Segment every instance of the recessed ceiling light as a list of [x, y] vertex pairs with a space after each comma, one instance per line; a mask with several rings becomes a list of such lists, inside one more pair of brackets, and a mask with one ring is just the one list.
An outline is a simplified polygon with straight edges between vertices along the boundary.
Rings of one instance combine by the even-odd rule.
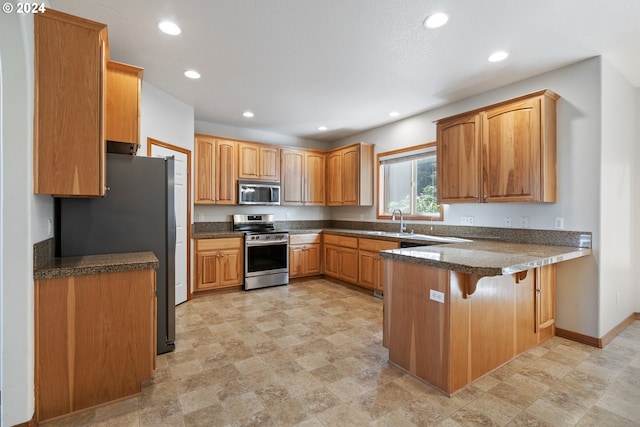
[[503, 51], [499, 51], [489, 55], [491, 56], [487, 59], [491, 62], [498, 62], [503, 60], [507, 58], [509, 55], [507, 52]]
[[429, 16], [424, 20], [424, 26], [429, 29], [438, 28], [446, 24], [449, 18], [447, 14], [439, 12], [441, 13], [436, 13]]
[[393, 111], [389, 113], [389, 116], [392, 117], [396, 117], [400, 115], [400, 113], [396, 111]]
[[179, 26], [172, 22], [168, 21], [163, 21], [158, 24], [159, 29], [165, 33], [171, 35], [178, 35], [181, 33], [181, 29]]
[[250, 118], [254, 117], [254, 113], [253, 113], [250, 111], [244, 111], [242, 115], [247, 118]]
[[326, 131], [328, 128], [325, 126], [319, 126], [318, 129], [320, 131]]
[[193, 70], [186, 70], [185, 72], [184, 70], [184, 75], [189, 78], [194, 79], [198, 79], [202, 76], [197, 71]]

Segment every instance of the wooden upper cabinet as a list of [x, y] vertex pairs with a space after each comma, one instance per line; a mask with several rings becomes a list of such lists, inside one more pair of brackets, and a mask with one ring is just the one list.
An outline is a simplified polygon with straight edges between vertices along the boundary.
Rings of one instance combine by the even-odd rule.
[[325, 155], [323, 152], [294, 149], [283, 149], [281, 156], [282, 162], [281, 173], [282, 199], [281, 203], [287, 205], [325, 205]]
[[439, 198], [441, 203], [472, 202], [556, 202], [556, 101], [559, 95], [545, 90], [468, 113], [438, 121], [437, 141]]
[[195, 154], [195, 167], [196, 171], [195, 178], [195, 204], [236, 204], [236, 145], [235, 141], [219, 139], [206, 135], [196, 134], [194, 144]]
[[103, 196], [105, 192], [105, 160], [106, 156], [104, 123], [105, 107], [105, 83], [106, 65], [109, 59], [107, 25], [102, 24], [59, 12], [48, 8], [45, 13], [34, 15], [35, 100], [34, 109], [34, 193], [41, 194], [88, 197]]
[[264, 144], [244, 142], [238, 143], [238, 177], [241, 179], [247, 179], [276, 181], [280, 181], [280, 148]]
[[348, 205], [367, 206], [373, 206], [373, 144], [358, 143], [327, 152], [326, 163], [327, 190], [326, 194], [327, 206], [344, 206]]
[[138, 67], [121, 63], [110, 61], [107, 65], [106, 126], [106, 140], [109, 141], [136, 144], [136, 151], [140, 141], [140, 106], [143, 69]]
[[467, 116], [452, 120], [438, 123], [437, 136], [438, 145], [437, 150], [437, 175], [438, 195], [441, 203], [474, 202], [479, 200], [480, 192], [480, 118], [477, 113]]

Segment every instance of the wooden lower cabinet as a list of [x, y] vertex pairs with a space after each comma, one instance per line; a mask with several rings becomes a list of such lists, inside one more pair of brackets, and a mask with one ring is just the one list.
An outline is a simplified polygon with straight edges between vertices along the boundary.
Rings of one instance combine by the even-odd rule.
[[243, 239], [240, 237], [232, 237], [230, 238], [204, 239], [198, 239], [195, 241], [196, 263], [195, 292], [200, 291], [242, 285], [243, 281]]
[[328, 234], [324, 234], [324, 261], [325, 263], [324, 274], [353, 284], [358, 284], [358, 238]]
[[289, 240], [289, 277], [294, 278], [321, 274], [322, 270], [321, 265], [321, 234], [317, 233], [299, 234], [290, 235]]
[[156, 281], [155, 270], [134, 271], [35, 280], [35, 343], [36, 417], [39, 422], [136, 394], [141, 392], [141, 382], [153, 375], [156, 353], [156, 302], [155, 291]]
[[[482, 277], [441, 269], [385, 259], [385, 275], [383, 333], [383, 345], [388, 348], [390, 361], [449, 395], [455, 392], [531, 348], [553, 336], [555, 329], [555, 266], [546, 266], [513, 275]], [[442, 294], [443, 303], [432, 298], [431, 290]]]
[[379, 291], [383, 291], [383, 275], [384, 263], [382, 259], [379, 255], [379, 251], [399, 248], [399, 243], [395, 242], [372, 239], [358, 238], [358, 244], [359, 248], [358, 255], [359, 285], [366, 288]]

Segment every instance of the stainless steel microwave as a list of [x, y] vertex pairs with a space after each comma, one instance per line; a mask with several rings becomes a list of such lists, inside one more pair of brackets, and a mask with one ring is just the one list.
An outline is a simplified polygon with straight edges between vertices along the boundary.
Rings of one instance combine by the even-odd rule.
[[250, 181], [238, 180], [238, 204], [245, 205], [280, 205], [280, 182]]

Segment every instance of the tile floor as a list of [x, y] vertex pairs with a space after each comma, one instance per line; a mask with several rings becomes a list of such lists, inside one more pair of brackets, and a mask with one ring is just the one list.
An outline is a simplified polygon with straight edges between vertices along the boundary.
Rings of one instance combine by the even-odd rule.
[[177, 350], [158, 357], [158, 368], [139, 396], [53, 422], [47, 425], [107, 426], [528, 426], [640, 426], [640, 321], [634, 322], [602, 350], [556, 337], [526, 353], [449, 398], [387, 364], [387, 352], [381, 345], [382, 301], [359, 291], [324, 280], [312, 280], [281, 287], [200, 297], [177, 307]]

